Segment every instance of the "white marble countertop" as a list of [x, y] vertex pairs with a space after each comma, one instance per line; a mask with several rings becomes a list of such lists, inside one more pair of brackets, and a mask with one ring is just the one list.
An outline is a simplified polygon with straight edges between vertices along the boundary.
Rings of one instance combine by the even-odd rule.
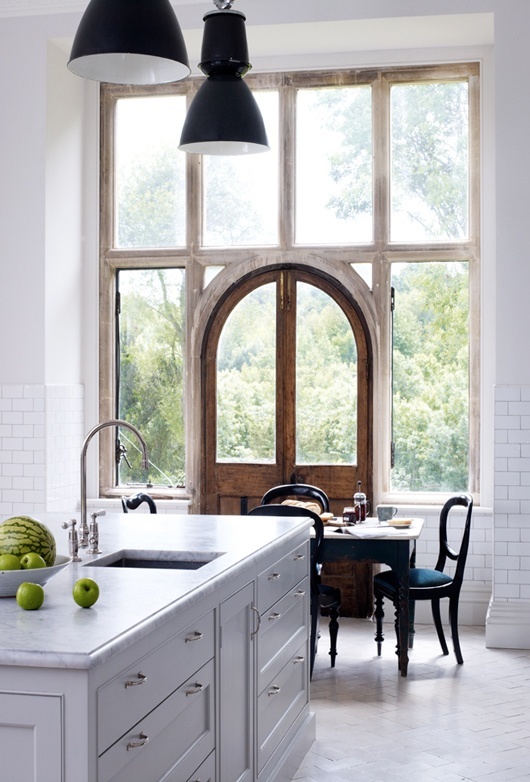
[[[103, 661], [136, 639], [142, 637], [201, 597], [212, 592], [266, 546], [281, 545], [282, 538], [297, 530], [309, 529], [311, 521], [301, 518], [260, 518], [259, 523], [242, 516], [203, 516], [132, 514], [110, 513], [98, 519], [101, 555], [89, 555], [86, 548], [79, 551], [83, 562], [70, 564], [45, 585], [45, 603], [38, 611], [25, 611], [18, 606], [14, 597], [0, 597], [0, 665], [76, 668], [89, 668]], [[151, 552], [163, 559], [170, 552], [178, 552], [181, 558], [198, 559], [205, 553], [224, 553], [197, 570], [144, 569], [90, 566], [90, 562], [123, 549], [134, 549]], [[100, 588], [99, 601], [89, 609], [78, 607], [72, 597], [72, 587], [78, 579], [86, 576], [96, 580]], [[61, 529], [61, 523], [79, 515], [64, 513], [44, 513], [38, 517], [55, 535], [58, 554], [68, 554], [68, 531]]]

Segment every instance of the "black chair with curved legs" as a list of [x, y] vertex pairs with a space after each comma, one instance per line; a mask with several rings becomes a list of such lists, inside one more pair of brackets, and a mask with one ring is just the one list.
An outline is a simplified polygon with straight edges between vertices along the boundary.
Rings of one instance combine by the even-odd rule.
[[122, 497], [121, 500], [122, 508], [124, 513], [128, 513], [129, 510], [135, 510], [143, 503], [147, 503], [151, 514], [157, 513], [156, 505], [152, 497], [148, 493], [140, 492], [127, 498]]
[[[320, 611], [321, 607], [329, 612], [330, 655], [331, 667], [334, 667], [337, 654], [337, 640], [339, 625], [338, 621], [341, 604], [341, 589], [322, 583], [320, 574], [322, 561], [321, 551], [323, 540], [323, 523], [318, 513], [302, 506], [280, 504], [271, 506], [277, 508], [292, 508], [303, 512], [296, 515], [308, 515], [317, 517], [318, 521], [314, 520], [315, 538], [312, 545], [311, 577], [312, 581], [311, 624], [311, 674], [318, 644]], [[323, 513], [329, 512], [329, 500], [325, 492], [316, 486], [306, 484], [282, 484], [272, 488], [263, 495], [259, 508], [270, 507], [270, 503], [277, 501], [283, 498], [301, 497], [306, 501], [316, 501], [321, 508]], [[252, 510], [257, 513], [257, 509]]]
[[[411, 619], [411, 629], [413, 625], [415, 600], [430, 600], [434, 623], [443, 654], [449, 654], [440, 616], [440, 599], [449, 598], [449, 619], [455, 656], [458, 664], [464, 664], [458, 634], [458, 615], [459, 597], [462, 584], [469, 545], [473, 500], [470, 494], [461, 494], [450, 498], [444, 505], [440, 514], [439, 535], [439, 555], [434, 569], [410, 567], [409, 595]], [[398, 642], [397, 652], [399, 655], [398, 598], [397, 580], [393, 571], [385, 571], [374, 576], [374, 585], [376, 632], [375, 639], [379, 656], [384, 638], [382, 630], [384, 613], [383, 608], [383, 598], [391, 599], [397, 612], [395, 625]], [[467, 508], [459, 550], [455, 552], [448, 543], [447, 527], [450, 510], [458, 506]], [[456, 563], [453, 576], [443, 572], [448, 559]], [[412, 633], [409, 637], [409, 648], [412, 648]]]

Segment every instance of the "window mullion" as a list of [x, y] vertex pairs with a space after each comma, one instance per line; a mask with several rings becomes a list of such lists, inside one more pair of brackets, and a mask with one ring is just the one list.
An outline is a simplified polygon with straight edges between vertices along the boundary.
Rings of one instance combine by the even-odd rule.
[[296, 89], [291, 85], [286, 85], [280, 92], [280, 106], [279, 117], [280, 127], [284, 132], [280, 133], [279, 180], [279, 231], [280, 247], [285, 248], [293, 247], [295, 239], [295, 198], [296, 164], [295, 152], [296, 146]]
[[388, 245], [390, 233], [390, 88], [388, 82], [380, 73], [372, 85], [373, 105], [373, 153], [374, 205], [374, 241], [378, 252], [384, 252]]

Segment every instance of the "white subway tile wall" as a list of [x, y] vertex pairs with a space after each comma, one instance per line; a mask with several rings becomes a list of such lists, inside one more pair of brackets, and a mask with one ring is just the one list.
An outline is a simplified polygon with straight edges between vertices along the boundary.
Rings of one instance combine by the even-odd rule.
[[11, 515], [17, 513], [37, 513], [49, 510], [72, 510], [78, 502], [79, 486], [78, 463], [83, 434], [84, 401], [82, 385], [63, 386], [6, 384], [0, 387], [0, 515]]
[[493, 596], [495, 601], [530, 600], [530, 387], [497, 386], [495, 390], [495, 467], [494, 512], [495, 523], [494, 540]]
[[46, 457], [47, 475], [46, 488], [47, 494], [46, 503], [48, 511], [70, 511], [78, 506], [80, 491], [80, 456], [84, 435], [84, 388], [80, 385], [73, 386], [46, 386]]

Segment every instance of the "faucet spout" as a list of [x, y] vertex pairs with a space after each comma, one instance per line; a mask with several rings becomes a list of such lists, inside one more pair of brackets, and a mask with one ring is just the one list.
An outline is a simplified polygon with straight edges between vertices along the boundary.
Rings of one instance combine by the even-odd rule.
[[[81, 540], [88, 535], [87, 512], [86, 464], [86, 456], [88, 447], [90, 442], [96, 433], [105, 428], [112, 427], [125, 427], [134, 433], [137, 437], [141, 445], [142, 451], [142, 468], [148, 469], [148, 450], [147, 445], [143, 437], [137, 428], [129, 422], [119, 419], [111, 419], [98, 424], [91, 429], [86, 436], [82, 447], [80, 464], [81, 476], [81, 520], [80, 524], [81, 536]], [[86, 541], [80, 545], [87, 545]]]

